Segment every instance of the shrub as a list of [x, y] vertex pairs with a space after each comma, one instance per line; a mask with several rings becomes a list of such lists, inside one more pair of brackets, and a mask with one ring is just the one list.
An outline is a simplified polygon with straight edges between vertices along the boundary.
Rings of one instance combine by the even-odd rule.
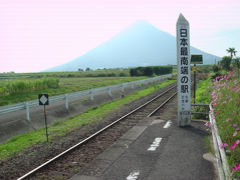
[[43, 78], [45, 79], [41, 79], [33, 81], [26, 80], [14, 81], [9, 81], [5, 86], [1, 87], [0, 95], [2, 96], [6, 95], [10, 95], [18, 93], [31, 92], [35, 90], [41, 90], [47, 88], [58, 88], [59, 86], [59, 79], [49, 78]]
[[147, 67], [143, 67], [131, 68], [130, 71], [130, 75], [133, 76], [153, 76], [154, 74], [158, 75], [162, 75], [172, 73], [172, 68], [173, 70], [172, 66], [151, 66]]

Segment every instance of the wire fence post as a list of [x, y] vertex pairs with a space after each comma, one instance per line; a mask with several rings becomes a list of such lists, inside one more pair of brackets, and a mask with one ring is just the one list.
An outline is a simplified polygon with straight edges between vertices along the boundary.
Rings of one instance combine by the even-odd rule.
[[124, 93], [124, 85], [122, 84], [121, 92]]
[[134, 89], [134, 82], [131, 86], [132, 89]]
[[67, 113], [69, 110], [69, 101], [68, 94], [65, 94], [65, 106]]
[[26, 112], [26, 118], [29, 122], [30, 121], [30, 117], [29, 104], [28, 102], [25, 102]]
[[111, 98], [112, 97], [112, 93], [111, 88], [108, 88], [108, 94]]
[[94, 98], [93, 89], [92, 91], [91, 89], [90, 94], [90, 98], [93, 102]]

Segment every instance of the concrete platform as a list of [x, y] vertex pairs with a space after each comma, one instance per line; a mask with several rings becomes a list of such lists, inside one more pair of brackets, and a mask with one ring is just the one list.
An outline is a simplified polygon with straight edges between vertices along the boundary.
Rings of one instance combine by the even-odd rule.
[[215, 169], [213, 163], [205, 158], [208, 151], [205, 144], [204, 137], [208, 135], [202, 122], [192, 122], [191, 126], [183, 128], [177, 127], [177, 121], [173, 119], [163, 120], [158, 117], [145, 118], [140, 124], [139, 124], [131, 129], [114, 144], [90, 163], [88, 166], [83, 169], [77, 174], [70, 179], [73, 180], [199, 180], [210, 180], [217, 179], [215, 175]]

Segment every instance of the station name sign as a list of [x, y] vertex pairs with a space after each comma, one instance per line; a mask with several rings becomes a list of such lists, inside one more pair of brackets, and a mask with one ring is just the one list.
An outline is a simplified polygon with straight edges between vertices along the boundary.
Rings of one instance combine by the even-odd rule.
[[185, 126], [190, 125], [191, 121], [191, 79], [190, 58], [190, 41], [189, 24], [182, 14], [180, 14], [180, 15], [177, 22], [177, 53], [178, 85], [178, 122], [179, 126]]

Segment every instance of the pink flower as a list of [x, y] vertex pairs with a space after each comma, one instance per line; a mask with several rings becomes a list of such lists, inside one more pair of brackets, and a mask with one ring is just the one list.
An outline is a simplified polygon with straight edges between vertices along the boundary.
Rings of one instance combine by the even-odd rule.
[[236, 128], [236, 131], [240, 130], [240, 128]]
[[226, 143], [222, 143], [221, 142], [220, 147], [222, 150], [223, 148], [228, 146], [228, 144]]
[[222, 104], [225, 104], [226, 102], [227, 101], [223, 101]]
[[214, 112], [213, 111], [213, 109], [208, 112], [210, 113]]
[[230, 98], [229, 101], [232, 101], [232, 98]]
[[240, 169], [240, 161], [239, 163], [234, 166], [233, 165], [232, 171], [236, 171]]
[[236, 147], [240, 142], [240, 140], [236, 140], [229, 149], [232, 150], [236, 148]]
[[236, 130], [233, 134], [233, 136], [236, 136], [237, 135], [237, 131]]
[[206, 121], [205, 126], [210, 127], [211, 127], [211, 123], [209, 122], [207, 122]]
[[229, 118], [225, 120], [227, 121], [225, 122], [229, 122], [231, 119], [231, 118]]
[[232, 88], [232, 91], [234, 91], [238, 92], [239, 90], [239, 88], [238, 87], [234, 85]]
[[239, 125], [235, 123], [231, 126], [236, 127]]

